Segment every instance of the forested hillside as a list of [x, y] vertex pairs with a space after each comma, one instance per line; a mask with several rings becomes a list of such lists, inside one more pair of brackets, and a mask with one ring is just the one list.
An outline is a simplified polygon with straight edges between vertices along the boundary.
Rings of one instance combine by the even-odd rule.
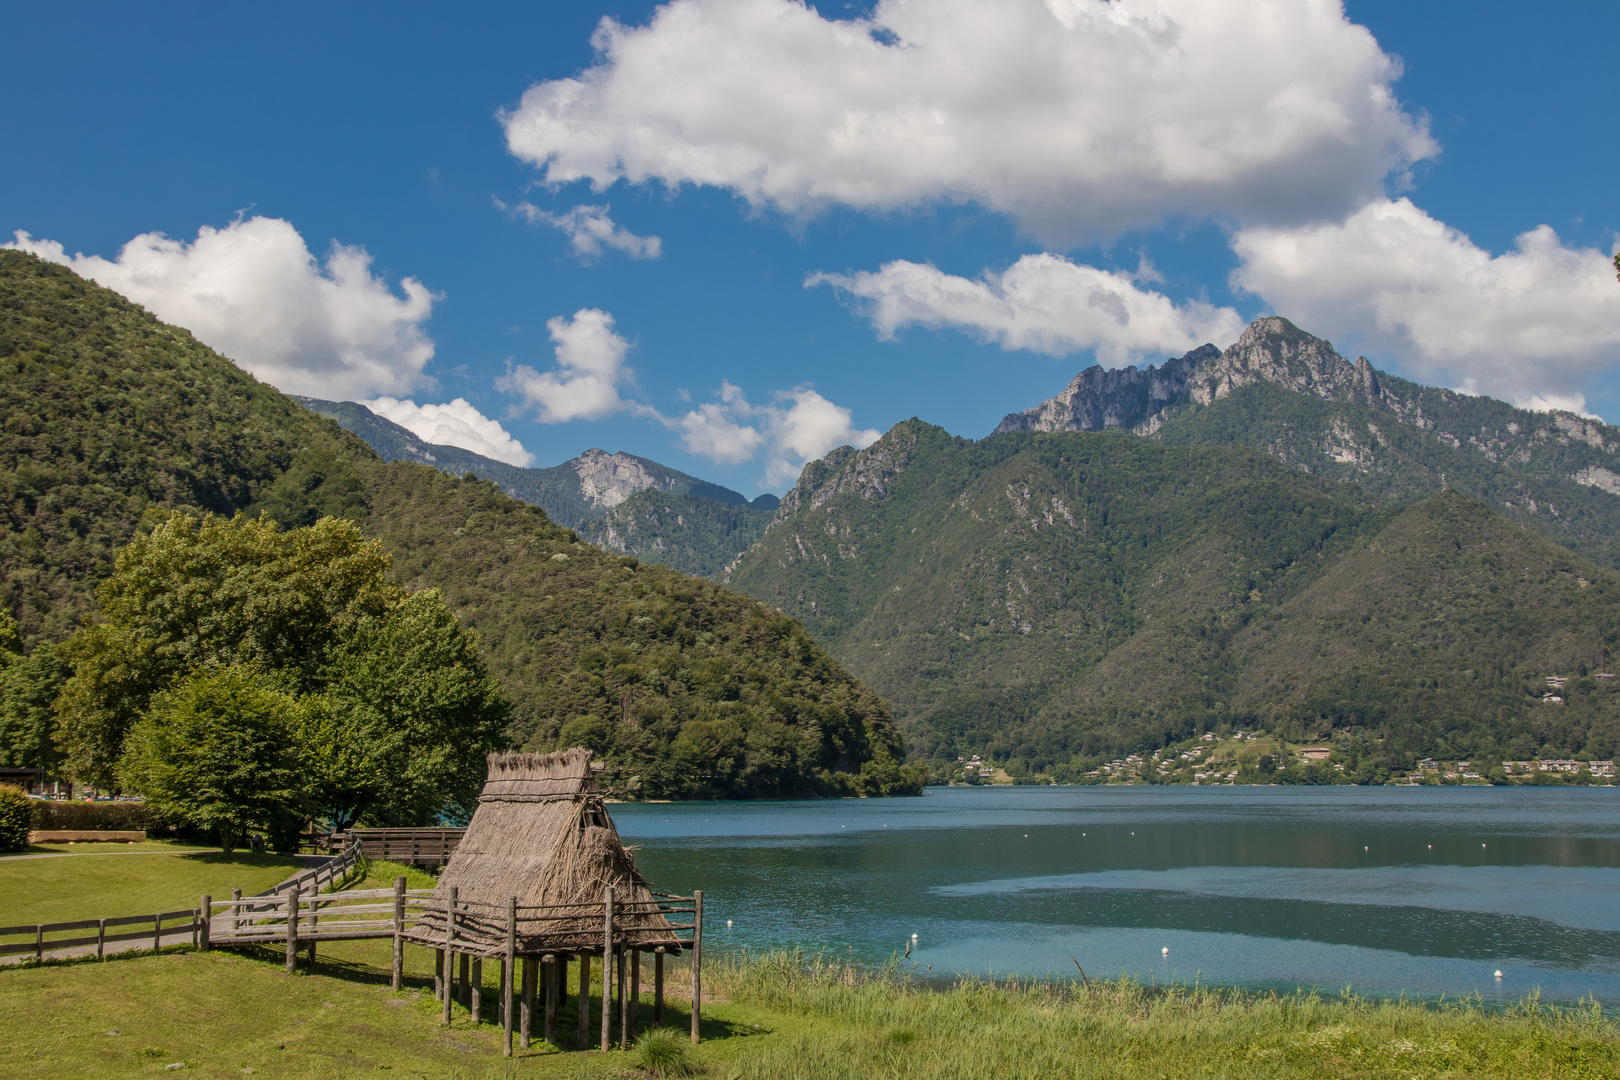
[[1258, 320], [1224, 353], [1209, 345], [1155, 367], [1109, 371], [1096, 367], [1080, 372], [1061, 395], [1003, 420], [997, 432], [1124, 429], [1158, 441], [1179, 445], [1251, 447], [1314, 475], [1354, 481], [1372, 493], [1400, 505], [1445, 490], [1459, 490], [1556, 541], [1611, 567], [1620, 565], [1620, 428], [1567, 412], [1533, 412], [1494, 399], [1418, 384], [1374, 369], [1364, 357], [1352, 363], [1326, 342], [1276, 316]]
[[544, 508], [553, 521], [576, 530], [584, 538], [607, 551], [631, 555], [690, 574], [710, 576], [724, 568], [761, 535], [777, 507], [776, 496], [765, 494], [751, 501], [739, 493], [693, 477], [642, 457], [591, 450], [568, 462], [547, 468], [517, 467], [456, 447], [428, 443], [357, 403], [296, 398], [314, 412], [331, 418], [368, 443], [385, 461], [402, 460], [421, 462], [458, 477], [470, 473], [493, 481], [511, 496]]
[[724, 580], [800, 618], [831, 651], [892, 702], [911, 739], [930, 757], [978, 752], [1067, 775], [1095, 760], [1222, 725], [1272, 727], [1310, 738], [1354, 728], [1384, 737], [1390, 753], [1489, 752], [1546, 744], [1563, 753], [1612, 754], [1620, 728], [1620, 699], [1599, 691], [1562, 707], [1542, 704], [1546, 676], [1606, 671], [1620, 636], [1620, 577], [1452, 492], [1398, 511], [1357, 487], [1317, 478], [1247, 449], [1167, 446], [1119, 432], [998, 435], [974, 444], [912, 419], [863, 452], [844, 449], [809, 467], [772, 528]]
[[[328, 514], [354, 521], [392, 555], [396, 580], [411, 590], [435, 586], [463, 622], [479, 631], [487, 661], [513, 705], [512, 744], [549, 749], [560, 740], [590, 744], [618, 766], [624, 789], [647, 795], [881, 794], [915, 789], [917, 778], [902, 770], [900, 742], [886, 705], [840, 667], [790, 619], [714, 584], [602, 552], [484, 480], [463, 480], [421, 465], [384, 462], [359, 439], [254, 379], [190, 337], [103, 288], [19, 251], [0, 251], [0, 489], [4, 491], [4, 535], [0, 539], [0, 596], [18, 619], [25, 652], [65, 639], [96, 616], [95, 587], [111, 573], [114, 551], [171, 511], [267, 514], [285, 527], [308, 525]], [[36, 745], [0, 747], [16, 763]]]

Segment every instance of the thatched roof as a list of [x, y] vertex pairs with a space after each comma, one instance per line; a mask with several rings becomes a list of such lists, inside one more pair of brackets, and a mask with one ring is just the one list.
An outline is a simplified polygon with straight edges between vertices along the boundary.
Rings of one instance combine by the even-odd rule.
[[[549, 913], [562, 921], [530, 921], [545, 913], [520, 913], [518, 952], [525, 954], [601, 947], [603, 936], [602, 898], [607, 885], [614, 889], [615, 941], [648, 947], [662, 945], [674, 952], [681, 946], [665, 917], [655, 910], [655, 898], [620, 838], [592, 778], [591, 752], [580, 747], [549, 754], [493, 754], [488, 757], [489, 774], [468, 829], [439, 879], [434, 897], [447, 900], [450, 887], [458, 889], [458, 900], [494, 905], [499, 911], [499, 937], [504, 942], [505, 912], [510, 896], [521, 906], [593, 905]], [[488, 912], [474, 908], [473, 914], [488, 918]]]

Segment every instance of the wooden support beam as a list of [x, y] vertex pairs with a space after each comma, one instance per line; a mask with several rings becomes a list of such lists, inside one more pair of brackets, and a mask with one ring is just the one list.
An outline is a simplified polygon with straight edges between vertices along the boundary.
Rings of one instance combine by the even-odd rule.
[[690, 1039], [694, 1045], [700, 1042], [701, 1006], [701, 940], [703, 916], [703, 891], [694, 890], [694, 911], [691, 965], [691, 1026]]
[[526, 955], [522, 960], [522, 988], [519, 1018], [520, 1046], [525, 1049], [530, 1048], [533, 1026], [533, 1017], [536, 995], [537, 960]]
[[629, 1004], [626, 1037], [626, 1045], [633, 1043], [639, 1032], [640, 980], [640, 950], [632, 948], [630, 952], [630, 983], [628, 996]]
[[516, 896], [509, 898], [505, 950], [502, 967], [501, 999], [504, 1052], [505, 1057], [511, 1057], [513, 1049], [512, 1043], [513, 1025], [512, 991], [515, 966], [516, 928], [517, 924]]
[[559, 997], [558, 958], [553, 954], [547, 954], [542, 959], [542, 966], [544, 973], [545, 999], [543, 1035], [544, 1041], [551, 1044], [556, 1044], [556, 1023]]
[[470, 1002], [469, 1006], [472, 1023], [477, 1024], [482, 1022], [482, 990], [483, 978], [481, 957], [475, 957], [471, 959]]
[[470, 1011], [472, 1007], [471, 978], [471, 955], [463, 951], [460, 955], [459, 966], [459, 988], [458, 999], [461, 1004]]
[[590, 1046], [590, 1022], [591, 1012], [590, 999], [592, 958], [590, 952], [580, 952], [579, 957], [579, 984], [577, 1004], [577, 1044], [580, 1049]]
[[434, 955], [434, 995], [436, 1000], [442, 1000], [444, 993], [444, 976], [445, 952], [442, 946], [433, 949]]
[[613, 928], [613, 891], [611, 886], [604, 888], [604, 931], [600, 1048], [604, 1053], [610, 1049], [612, 1013]]
[[664, 1017], [664, 965], [666, 950], [662, 945], [655, 949], [655, 978], [653, 1024], [656, 1027], [662, 1026]]
[[211, 912], [213, 897], [209, 894], [203, 894], [200, 899], [197, 938], [197, 945], [201, 951], [210, 951], [210, 934]]
[[456, 913], [458, 888], [451, 885], [444, 907], [446, 925], [445, 934], [444, 992], [442, 1002], [442, 1021], [445, 1026], [450, 1026], [452, 1019], [452, 1011], [454, 995], [453, 982], [454, 977]]

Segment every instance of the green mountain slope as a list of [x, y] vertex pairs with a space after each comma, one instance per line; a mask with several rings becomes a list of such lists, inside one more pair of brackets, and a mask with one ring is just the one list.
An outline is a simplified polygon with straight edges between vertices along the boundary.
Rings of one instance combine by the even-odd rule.
[[1156, 367], [1106, 372], [1098, 366], [1080, 373], [1065, 391], [1047, 402], [1004, 419], [997, 432], [1124, 429], [1170, 444], [1209, 446], [1249, 446], [1316, 475], [1356, 482], [1381, 497], [1401, 504], [1448, 489], [1463, 491], [1506, 516], [1604, 564], [1620, 567], [1620, 428], [1566, 412], [1532, 412], [1495, 400], [1422, 385], [1375, 370], [1363, 357], [1353, 364], [1324, 341], [1275, 316], [1257, 320], [1224, 354], [1210, 345]]
[[[1443, 735], [1463, 744], [1500, 746], [1545, 735], [1544, 677], [1609, 664], [1620, 578], [1452, 493], [1397, 513], [1360, 489], [1314, 477], [1246, 449], [1169, 446], [1119, 433], [1012, 434], [971, 443], [913, 419], [863, 451], [840, 450], [808, 468], [768, 533], [723, 580], [801, 619], [831, 651], [889, 699], [917, 748], [934, 758], [984, 751], [1042, 769], [1141, 748], [1223, 724], [1262, 724], [1318, 736], [1343, 725], [1399, 734], [1403, 747], [1423, 751]], [[1617, 735], [1615, 701], [1589, 704], [1590, 721], [1549, 735], [1559, 748], [1606, 750]], [[1406, 634], [1436, 611], [1471, 613], [1446, 649], [1413, 648]], [[1301, 636], [1329, 614], [1362, 632], [1353, 645]], [[1401, 590], [1352, 588], [1381, 574], [1406, 582]], [[1398, 568], [1380, 537], [1403, 537]], [[1460, 666], [1491, 677], [1458, 681], [1453, 668]]]
[[95, 615], [94, 588], [110, 571], [113, 552], [140, 528], [149, 511], [267, 512], [283, 525], [306, 524], [328, 513], [348, 517], [392, 553], [396, 577], [409, 588], [438, 587], [461, 619], [479, 631], [492, 670], [514, 703], [513, 743], [549, 749], [560, 737], [591, 744], [624, 770], [624, 783], [646, 795], [743, 795], [897, 791], [915, 783], [900, 773], [900, 743], [887, 706], [815, 645], [793, 621], [714, 584], [603, 552], [488, 482], [456, 478], [422, 465], [383, 461], [359, 439], [240, 371], [229, 361], [111, 292], [23, 253], [0, 250], [0, 488], [7, 496], [0, 546], [0, 592], [31, 646], [63, 639]]
[[602, 549], [630, 555], [686, 573], [709, 576], [731, 562], [763, 533], [779, 501], [769, 493], [750, 501], [744, 495], [634, 455], [593, 450], [549, 469], [512, 466], [457, 447], [426, 443], [408, 431], [357, 403], [296, 398], [315, 413], [329, 417], [368, 443], [385, 460], [418, 461], [458, 477], [470, 473], [495, 481], [507, 494], [543, 508], [556, 523], [573, 528]]

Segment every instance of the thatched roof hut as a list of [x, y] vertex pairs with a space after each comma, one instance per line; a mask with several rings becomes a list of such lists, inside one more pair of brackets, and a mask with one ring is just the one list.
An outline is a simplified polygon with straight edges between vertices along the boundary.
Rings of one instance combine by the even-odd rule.
[[661, 946], [668, 952], [679, 952], [683, 944], [657, 905], [658, 900], [616, 830], [594, 781], [590, 750], [577, 748], [547, 754], [511, 753], [488, 756], [488, 776], [472, 820], [439, 879], [434, 899], [447, 900], [453, 887], [460, 904], [483, 905], [488, 928], [505, 938], [505, 909], [513, 896], [520, 907], [517, 952], [521, 955], [600, 950], [604, 937], [603, 899], [606, 886], [614, 889], [614, 944], [644, 951]]

